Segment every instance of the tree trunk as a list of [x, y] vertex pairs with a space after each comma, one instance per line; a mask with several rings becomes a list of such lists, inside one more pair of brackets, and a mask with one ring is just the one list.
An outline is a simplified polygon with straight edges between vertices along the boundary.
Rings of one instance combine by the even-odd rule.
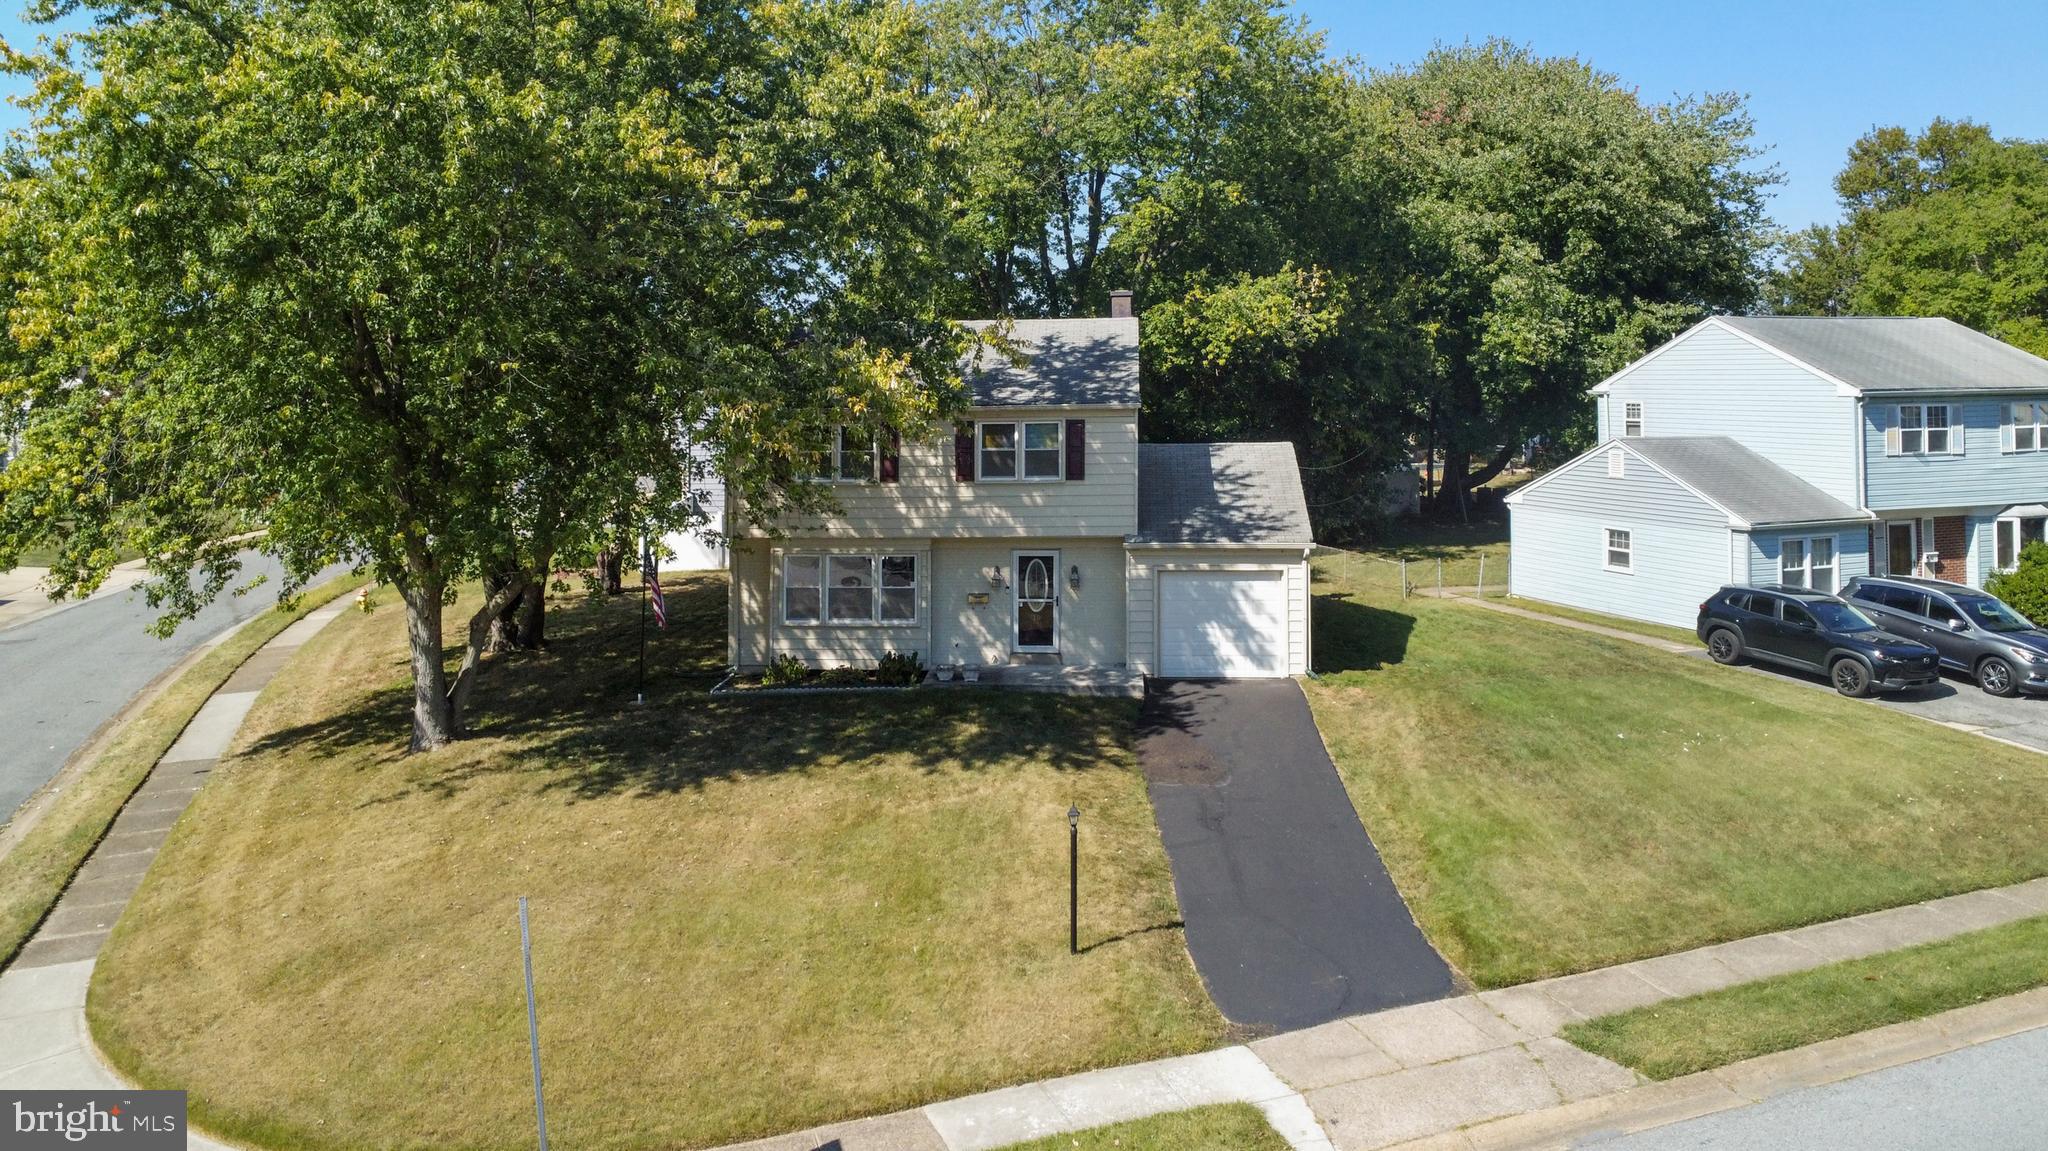
[[[488, 654], [499, 654], [524, 646], [519, 631], [519, 624], [514, 612], [509, 610], [491, 619], [484, 650]], [[507, 582], [503, 575], [485, 575], [483, 583], [486, 600], [494, 598]]]
[[539, 650], [545, 646], [545, 599], [552, 561], [551, 557], [542, 563], [536, 576], [530, 578], [527, 587], [508, 609], [515, 641], [518, 647], [527, 650]]
[[410, 746], [411, 751], [423, 751], [441, 747], [456, 738], [456, 726], [446, 687], [447, 679], [442, 657], [442, 588], [438, 581], [414, 584], [402, 590], [405, 603], [414, 689], [413, 731]]
[[466, 734], [466, 713], [468, 700], [489, 632], [493, 624], [525, 589], [530, 581], [521, 573], [509, 577], [494, 595], [488, 596], [484, 604], [470, 619], [463, 661], [452, 685], [447, 690], [449, 728], [454, 738], [459, 738]]

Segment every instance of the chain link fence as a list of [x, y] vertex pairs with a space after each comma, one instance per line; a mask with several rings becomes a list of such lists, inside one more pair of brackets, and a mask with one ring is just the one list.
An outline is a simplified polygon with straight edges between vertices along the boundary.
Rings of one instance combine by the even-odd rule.
[[1494, 599], [1507, 597], [1510, 589], [1511, 551], [1505, 543], [1474, 547], [1405, 549], [1397, 553], [1341, 552], [1351, 563], [1350, 578], [1363, 586], [1401, 595], [1457, 596]]

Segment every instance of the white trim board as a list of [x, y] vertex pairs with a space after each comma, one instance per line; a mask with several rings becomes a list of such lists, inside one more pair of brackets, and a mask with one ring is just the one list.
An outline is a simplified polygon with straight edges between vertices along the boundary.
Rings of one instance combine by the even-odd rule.
[[1863, 390], [1801, 359], [1766, 341], [1726, 323], [1718, 316], [1711, 316], [1668, 340], [1657, 348], [1625, 366], [1588, 390], [1588, 394], [1607, 394], [1614, 384], [1672, 348], [1684, 342], [1700, 331], [1711, 327], [1735, 337], [1833, 385], [1838, 396], [1859, 397], [1864, 395]]

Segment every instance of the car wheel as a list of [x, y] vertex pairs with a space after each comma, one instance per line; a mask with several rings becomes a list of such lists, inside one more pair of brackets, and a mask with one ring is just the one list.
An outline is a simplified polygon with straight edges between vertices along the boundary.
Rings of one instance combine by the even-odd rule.
[[2017, 691], [2017, 675], [2011, 664], [1999, 657], [1989, 657], [1979, 663], [1976, 670], [1976, 681], [1985, 692], [1994, 696], [2009, 697]]
[[1713, 660], [1718, 663], [1726, 665], [1737, 663], [1743, 656], [1741, 640], [1731, 629], [1719, 628], [1711, 632], [1707, 641], [1707, 650]]
[[1871, 677], [1864, 665], [1855, 659], [1845, 657], [1835, 661], [1830, 670], [1831, 681], [1838, 692], [1846, 697], [1859, 698], [1867, 696], [1871, 690]]

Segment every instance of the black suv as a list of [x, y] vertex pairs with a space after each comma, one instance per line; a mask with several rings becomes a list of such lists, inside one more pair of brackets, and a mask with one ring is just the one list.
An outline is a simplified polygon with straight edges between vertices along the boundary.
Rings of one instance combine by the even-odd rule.
[[1924, 641], [1938, 650], [1942, 667], [1971, 676], [1982, 689], [1995, 696], [2048, 693], [2048, 633], [2040, 630], [2018, 612], [1991, 595], [1962, 585], [1933, 580], [1868, 576], [1852, 578], [1843, 593], [1888, 631]]
[[1724, 587], [1700, 606], [1696, 632], [1715, 661], [1731, 665], [1746, 656], [1826, 675], [1837, 691], [1846, 696], [1863, 697], [1879, 690], [1906, 690], [1939, 682], [1938, 654], [1933, 647], [1889, 633], [1842, 598], [1808, 589], [1784, 585]]

